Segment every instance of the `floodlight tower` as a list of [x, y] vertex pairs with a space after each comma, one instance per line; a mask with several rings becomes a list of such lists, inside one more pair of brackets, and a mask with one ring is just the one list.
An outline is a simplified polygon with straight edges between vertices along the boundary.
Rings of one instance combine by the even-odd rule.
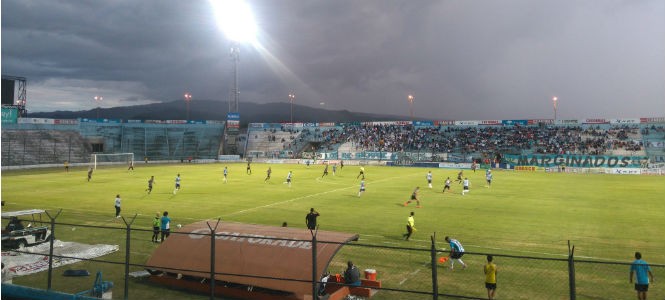
[[409, 103], [410, 111], [410, 116], [412, 122], [414, 119], [413, 106], [414, 98], [416, 98], [412, 95], [410, 93], [407, 97], [407, 99]]
[[240, 45], [243, 43], [253, 43], [255, 39], [256, 27], [252, 13], [249, 6], [242, 0], [210, 0], [219, 27], [224, 33], [231, 43], [230, 52], [230, 58], [232, 62], [232, 76], [231, 85], [229, 93], [229, 108], [227, 118], [227, 126], [224, 151], [227, 154], [237, 154], [237, 144], [236, 144], [239, 128], [239, 99], [238, 66], [240, 59]]
[[556, 123], [557, 117], [557, 105], [558, 97], [554, 96], [552, 99], [553, 103], [554, 115], [554, 120]]
[[98, 105], [97, 110], [97, 119], [101, 118], [100, 117], [100, 113], [101, 103], [103, 99], [103, 97], [101, 96], [94, 96], [94, 98], [93, 98]]
[[293, 103], [295, 100], [295, 94], [293, 93], [291, 93], [288, 95], [290, 104], [291, 112], [291, 117], [290, 121], [292, 127], [293, 125]]
[[186, 109], [187, 113], [186, 116], [186, 120], [189, 120], [190, 116], [190, 103], [192, 99], [192, 97], [191, 93], [185, 93], [184, 95], [184, 99], [186, 103]]

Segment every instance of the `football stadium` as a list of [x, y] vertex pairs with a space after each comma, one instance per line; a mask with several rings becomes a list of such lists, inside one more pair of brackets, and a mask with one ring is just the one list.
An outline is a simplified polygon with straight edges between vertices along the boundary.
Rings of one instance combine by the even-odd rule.
[[[245, 129], [220, 121], [18, 118], [2, 125], [3, 276], [30, 294], [49, 291], [51, 299], [57, 294], [106, 293], [130, 299], [202, 299], [213, 297], [256, 299], [311, 299], [313, 294], [332, 299], [354, 296], [378, 299], [485, 298], [483, 268], [490, 254], [498, 269], [498, 296], [505, 299], [627, 299], [634, 296], [626, 279], [635, 252], [640, 252], [656, 275], [665, 271], [664, 174], [665, 118], [554, 120], [496, 120], [394, 121], [342, 123], [252, 123]], [[345, 283], [344, 276], [350, 260], [362, 277], [359, 287]], [[170, 220], [170, 236], [162, 238], [162, 227], [154, 237], [153, 220], [161, 221], [166, 211]], [[463, 258], [448, 259], [453, 252], [446, 236], [462, 244]], [[318, 216], [314, 230], [308, 229], [306, 217], [312, 207]], [[657, 298], [665, 294], [660, 285], [652, 285], [649, 293]], [[9, 229], [19, 219], [22, 230]], [[229, 142], [238, 153], [228, 155]], [[116, 197], [121, 199], [120, 209], [114, 210]], [[91, 276], [75, 276], [101, 273], [94, 283]], [[229, 130], [237, 137], [228, 142]], [[414, 222], [407, 226], [412, 211]], [[3, 295], [10, 289], [3, 283]]]
[[1, 129], [2, 299], [259, 299], [264, 300], [520, 299], [665, 299], [665, 288], [660, 278], [665, 272], [665, 129], [663, 75], [663, 1], [624, 2], [620, 1], [551, 2], [525, 1], [246, 1], [152, 1], [8, 1], [2, 1], [2, 120]]

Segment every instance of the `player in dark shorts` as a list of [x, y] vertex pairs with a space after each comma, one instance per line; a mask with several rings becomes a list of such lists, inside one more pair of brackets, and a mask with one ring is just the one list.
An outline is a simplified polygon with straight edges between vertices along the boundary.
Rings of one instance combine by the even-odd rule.
[[422, 207], [420, 206], [420, 202], [418, 198], [419, 187], [416, 187], [412, 193], [410, 200], [404, 203], [404, 206], [406, 206], [413, 201], [416, 201], [417, 205], [416, 207], [418, 208]]
[[149, 193], [147, 194], [150, 194], [153, 188], [154, 180], [154, 176], [151, 176], [151, 177], [148, 182], [148, 188], [145, 190]]
[[87, 181], [90, 181], [92, 177], [93, 171], [93, 169], [94, 168], [90, 167], [87, 174]]
[[340, 170], [343, 169], [344, 165], [344, 161], [342, 159], [340, 162]]
[[322, 177], [323, 179], [323, 177], [328, 175], [328, 166], [330, 165], [326, 164], [324, 170]]
[[251, 170], [251, 164], [248, 160], [247, 165], [246, 171], [248, 175], [251, 175], [252, 171]]
[[267, 172], [267, 176], [264, 181], [265, 182], [267, 182], [271, 177], [271, 167], [269, 167], [267, 171], [265, 172]]
[[461, 184], [463, 180], [462, 178], [463, 174], [463, 170], [461, 170], [458, 174], [456, 181], [457, 182], [459, 183], [457, 184]]
[[447, 190], [451, 190], [450, 186], [451, 182], [450, 177], [447, 177], [446, 182], [445, 180], [445, 185], [442, 192], [446, 193], [444, 192]]

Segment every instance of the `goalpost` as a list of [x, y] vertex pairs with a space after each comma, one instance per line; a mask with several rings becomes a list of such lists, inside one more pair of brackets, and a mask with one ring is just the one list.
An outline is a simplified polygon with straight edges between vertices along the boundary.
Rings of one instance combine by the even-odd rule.
[[91, 162], [95, 171], [98, 165], [115, 165], [122, 164], [129, 165], [130, 163], [134, 164], [134, 153], [113, 153], [105, 154], [99, 153], [101, 154], [91, 154]]

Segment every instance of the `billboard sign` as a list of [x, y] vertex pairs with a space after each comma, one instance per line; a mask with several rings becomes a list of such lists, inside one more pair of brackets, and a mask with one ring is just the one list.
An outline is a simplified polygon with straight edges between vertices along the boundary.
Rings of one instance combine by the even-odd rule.
[[1, 122], [4, 123], [13, 123], [11, 124], [17, 123], [18, 113], [18, 108], [16, 107], [2, 107], [1, 114]]

